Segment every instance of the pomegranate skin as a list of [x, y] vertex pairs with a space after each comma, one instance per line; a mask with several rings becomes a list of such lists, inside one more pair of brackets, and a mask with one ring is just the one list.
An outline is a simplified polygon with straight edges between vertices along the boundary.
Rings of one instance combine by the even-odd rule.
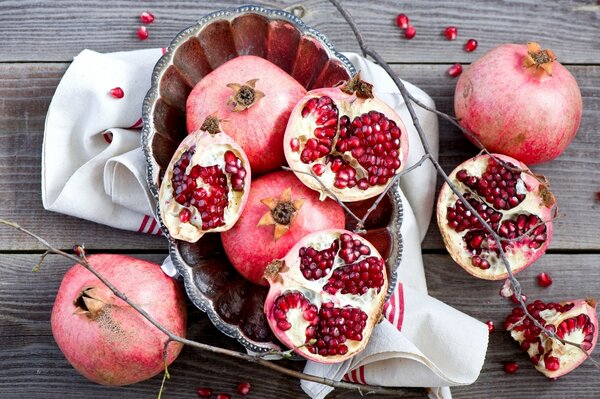
[[[291, 172], [281, 171], [264, 175], [253, 181], [247, 203], [237, 223], [229, 230], [221, 233], [224, 250], [233, 266], [247, 279], [253, 283], [268, 286], [268, 282], [263, 277], [265, 267], [274, 259], [282, 258], [301, 238], [310, 233], [327, 229], [343, 229], [345, 225], [345, 215], [341, 206], [332, 200], [320, 201], [318, 193], [303, 185], [299, 179]], [[260, 201], [267, 198], [279, 198], [282, 192], [291, 186], [292, 191], [292, 199], [304, 199], [303, 205], [297, 212], [296, 216], [291, 223], [289, 230], [278, 239], [274, 239], [274, 226], [258, 226], [258, 222], [270, 209]]]
[[[580, 124], [582, 113], [582, 98], [577, 82], [569, 71], [555, 60], [552, 64], [552, 75], [534, 66], [527, 68], [522, 64], [528, 53], [528, 45], [506, 44], [495, 48], [473, 63], [463, 72], [459, 79], [455, 90], [454, 103], [455, 113], [462, 126], [474, 134], [484, 147], [490, 151], [508, 155], [529, 165], [545, 162], [558, 157], [567, 147], [575, 136]], [[475, 140], [467, 136], [476, 145]]]
[[[163, 350], [167, 337], [122, 300], [118, 298], [98, 279], [81, 265], [75, 265], [65, 274], [55, 300], [51, 317], [51, 325], [54, 339], [69, 362], [79, 373], [94, 382], [105, 385], [126, 385], [149, 379], [164, 370]], [[186, 329], [186, 306], [184, 294], [178, 283], [164, 274], [157, 264], [122, 255], [100, 254], [87, 257], [90, 264], [135, 303], [141, 306], [160, 323], [175, 334], [184, 337]], [[171, 364], [178, 356], [183, 345], [172, 341], [168, 347], [167, 364]], [[85, 291], [85, 299], [80, 296]]]
[[[263, 58], [252, 56], [239, 56], [225, 63], [200, 80], [193, 89], [187, 100], [187, 131], [193, 132], [199, 129], [208, 115], [215, 114], [222, 121], [221, 128], [242, 147], [250, 162], [253, 174], [257, 175], [276, 170], [286, 163], [283, 148], [283, 137], [292, 108], [306, 93], [305, 88], [283, 70]], [[227, 103], [234, 91], [226, 85], [232, 83], [243, 84], [257, 78], [255, 89], [264, 93], [264, 97], [259, 99], [247, 109], [233, 112], [233, 106]]]

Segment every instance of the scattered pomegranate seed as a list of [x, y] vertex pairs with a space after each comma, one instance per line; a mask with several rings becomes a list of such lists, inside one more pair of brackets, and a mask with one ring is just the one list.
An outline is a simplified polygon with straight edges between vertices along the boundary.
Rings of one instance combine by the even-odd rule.
[[146, 24], [150, 24], [155, 21], [153, 20], [155, 19], [154, 15], [148, 12], [142, 12], [141, 16], [140, 14], [140, 19], [142, 23]]
[[499, 292], [499, 295], [504, 298], [509, 298], [513, 293], [511, 285], [510, 280], [506, 279], [504, 283]]
[[493, 322], [492, 320], [488, 320], [487, 322], [486, 320], [486, 326], [487, 324], [488, 328], [490, 334], [494, 332], [495, 331], [495, 327]]
[[[511, 301], [514, 303], [519, 303], [515, 294], [514, 293], [511, 297]], [[526, 295], [521, 294], [521, 297], [524, 303], [525, 301], [526, 303], [527, 299]]]
[[403, 14], [399, 14], [396, 18], [396, 23], [399, 28], [404, 29], [408, 28], [409, 24], [409, 20], [407, 15]]
[[224, 393], [219, 393], [218, 395], [217, 393], [216, 399], [231, 399], [231, 395]]
[[82, 258], [86, 255], [84, 245], [80, 245], [76, 244], [78, 245], [74, 245], [72, 249], [75, 254]]
[[552, 286], [553, 281], [549, 275], [547, 273], [543, 272], [544, 273], [540, 273], [537, 277], [538, 284], [542, 287], [549, 287], [551, 284]]
[[451, 66], [450, 66], [447, 71], [449, 76], [454, 77], [456, 77], [460, 75], [461, 74], [463, 69], [461, 65], [459, 64], [455, 64]]
[[120, 99], [124, 97], [124, 93], [123, 89], [119, 87], [114, 87], [116, 88], [112, 88], [109, 92], [111, 96], [115, 98]]
[[145, 40], [149, 37], [149, 33], [147, 27], [143, 26], [140, 26], [137, 31], [137, 35], [140, 40]]
[[596, 198], [599, 202], [600, 200], [600, 192], [599, 190], [596, 194]]
[[504, 371], [509, 374], [513, 374], [519, 369], [519, 365], [515, 362], [508, 362], [504, 363]]
[[478, 44], [476, 40], [474, 39], [470, 39], [465, 43], [464, 50], [468, 52], [472, 52], [477, 49]]
[[238, 385], [236, 390], [240, 395], [245, 396], [250, 392], [251, 384], [248, 382], [243, 382]]
[[455, 40], [457, 36], [457, 28], [454, 26], [449, 26], [445, 29], [444, 33], [445, 37], [449, 40]]
[[405, 38], [410, 40], [411, 39], [415, 37], [416, 33], [416, 29], [411, 25], [410, 25], [406, 28], [405, 33]]
[[200, 398], [210, 398], [212, 395], [212, 389], [207, 387], [201, 387], [197, 389], [197, 393]]

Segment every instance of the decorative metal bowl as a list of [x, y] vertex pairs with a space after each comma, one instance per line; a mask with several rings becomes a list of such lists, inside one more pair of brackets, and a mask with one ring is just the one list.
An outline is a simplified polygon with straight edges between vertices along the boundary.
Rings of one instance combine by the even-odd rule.
[[[204, 76], [228, 60], [241, 55], [253, 55], [265, 58], [282, 68], [308, 89], [331, 86], [355, 74], [355, 69], [348, 59], [336, 51], [326, 37], [288, 12], [255, 6], [245, 6], [211, 13], [177, 35], [156, 65], [152, 77], [152, 84], [143, 104], [143, 118], [142, 145], [147, 163], [147, 178], [150, 189], [157, 204], [160, 184], [171, 158], [182, 139], [187, 136], [185, 111], [187, 98], [194, 85]], [[170, 238], [157, 207], [156, 211], [163, 232], [169, 241], [169, 249], [174, 265], [183, 278], [188, 296], [195, 305], [207, 314], [216, 327], [225, 334], [236, 339], [249, 350], [261, 352], [280, 348], [268, 325], [263, 309], [267, 288], [248, 283], [231, 265], [223, 252], [219, 234], [207, 234], [195, 244]], [[401, 261], [402, 244], [400, 233], [402, 212], [399, 188], [395, 186], [366, 223], [367, 236], [387, 259], [389, 282], [388, 298], [396, 283], [396, 270]], [[347, 204], [358, 216], [364, 215], [372, 201]], [[356, 223], [348, 217], [347, 229], [353, 229]]]

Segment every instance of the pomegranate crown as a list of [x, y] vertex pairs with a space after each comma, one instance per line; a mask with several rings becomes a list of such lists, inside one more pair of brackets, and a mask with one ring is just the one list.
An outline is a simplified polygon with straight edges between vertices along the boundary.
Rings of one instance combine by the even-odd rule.
[[542, 50], [540, 45], [535, 42], [529, 42], [527, 45], [527, 55], [526, 55], [523, 63], [526, 68], [534, 67], [537, 69], [542, 68], [548, 75], [552, 76], [553, 63], [557, 58], [552, 51], [548, 49]]
[[261, 91], [257, 90], [255, 87], [258, 79], [252, 79], [243, 84], [231, 83], [227, 84], [227, 87], [233, 90], [233, 94], [228, 98], [227, 104], [233, 105], [233, 111], [236, 112], [242, 111], [249, 108], [266, 95]]
[[360, 79], [360, 73], [357, 73], [354, 77], [345, 82], [340, 88], [344, 93], [351, 94], [355, 94], [357, 98], [369, 99], [374, 97], [372, 90], [373, 89], [373, 85]]
[[211, 134], [215, 134], [221, 132], [220, 125], [220, 121], [216, 115], [212, 114], [207, 117], [206, 118], [202, 124], [200, 129], [207, 132]]

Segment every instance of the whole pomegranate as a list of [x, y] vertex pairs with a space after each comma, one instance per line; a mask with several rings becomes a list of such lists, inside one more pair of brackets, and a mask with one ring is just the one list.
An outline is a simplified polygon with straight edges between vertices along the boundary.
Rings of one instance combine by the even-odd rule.
[[266, 270], [270, 285], [264, 309], [271, 329], [280, 341], [300, 355], [310, 360], [323, 363], [341, 362], [355, 355], [365, 347], [374, 326], [380, 319], [388, 283], [385, 261], [370, 242], [360, 236], [345, 230], [324, 230], [305, 236], [293, 247], [283, 259], [273, 261]]
[[306, 93], [305, 88], [283, 70], [263, 58], [248, 55], [234, 58], [220, 66], [198, 82], [189, 95], [187, 102], [187, 130], [191, 133], [199, 129], [206, 117], [215, 113], [217, 117], [223, 121], [222, 125], [223, 131], [232, 137], [244, 150], [249, 160], [253, 173], [259, 175], [280, 168], [285, 160], [282, 146], [284, 133], [292, 108]]
[[[126, 385], [149, 379], [164, 370], [163, 351], [167, 337], [130, 306], [116, 296], [103, 283], [84, 267], [77, 264], [66, 273], [59, 288], [54, 304], [51, 317], [52, 334], [59, 347], [71, 365], [85, 377], [99, 384], [112, 385]], [[133, 302], [139, 305], [161, 324], [177, 335], [184, 337], [186, 330], [186, 307], [184, 294], [177, 282], [165, 275], [157, 264], [121, 255], [100, 254], [87, 257], [88, 262], [102, 275]], [[178, 356], [183, 345], [172, 341], [167, 348], [167, 364], [171, 364]]]
[[[487, 150], [508, 155], [527, 164], [541, 163], [555, 158], [563, 152], [575, 136], [579, 126], [582, 114], [582, 97], [577, 83], [571, 73], [558, 62], [551, 50], [543, 50], [536, 42], [527, 45], [507, 44], [495, 48], [473, 63], [469, 67], [460, 77], [457, 83], [454, 99], [455, 113], [461, 125], [474, 134], [477, 139]], [[471, 141], [478, 143], [468, 136]]]
[[556, 339], [552, 339], [545, 334], [526, 317], [522, 308], [516, 307], [505, 320], [504, 327], [528, 354], [536, 369], [549, 378], [555, 379], [572, 371], [586, 360], [587, 356], [593, 352], [598, 336], [598, 320], [596, 310], [596, 300], [590, 299], [580, 299], [557, 303], [545, 303], [539, 300], [527, 305], [528, 312], [541, 324], [547, 329], [554, 332], [558, 338], [581, 346], [581, 348], [562, 343]]
[[177, 149], [167, 169], [161, 184], [159, 195], [159, 204], [161, 217], [171, 236], [189, 242], [196, 242], [207, 232], [217, 232], [229, 229], [237, 220], [246, 202], [250, 187], [250, 169], [248, 160], [242, 148], [227, 135], [220, 130], [219, 121], [215, 116], [208, 116], [199, 130], [184, 139]]
[[283, 257], [301, 238], [308, 234], [319, 230], [345, 227], [345, 214], [341, 206], [332, 200], [320, 201], [317, 193], [307, 188], [291, 172], [281, 171], [264, 175], [253, 181], [248, 201], [238, 222], [229, 230], [221, 234], [224, 250], [234, 267], [247, 279], [257, 284], [269, 285], [263, 277], [265, 267], [274, 259]]
[[[555, 199], [548, 189], [546, 182], [533, 175], [524, 164], [512, 158], [497, 154], [476, 156], [459, 165], [449, 176], [463, 195], [501, 238], [503, 248], [513, 273], [518, 273], [538, 259], [546, 250], [551, 240], [553, 231], [552, 221]], [[444, 184], [440, 191], [437, 204], [437, 215], [438, 225], [446, 247], [455, 262], [471, 274], [479, 278], [493, 280], [505, 279], [508, 275], [504, 264], [499, 256], [499, 248], [491, 235], [450, 189], [449, 184]]]
[[312, 90], [297, 103], [289, 120], [284, 140], [285, 155], [288, 163], [303, 183], [327, 196], [320, 182], [309, 174], [314, 173], [328, 189], [342, 201], [357, 201], [376, 196], [381, 193], [392, 178], [404, 168], [408, 154], [408, 134], [400, 118], [393, 109], [373, 95], [371, 84], [361, 81], [358, 75], [341, 86]]

